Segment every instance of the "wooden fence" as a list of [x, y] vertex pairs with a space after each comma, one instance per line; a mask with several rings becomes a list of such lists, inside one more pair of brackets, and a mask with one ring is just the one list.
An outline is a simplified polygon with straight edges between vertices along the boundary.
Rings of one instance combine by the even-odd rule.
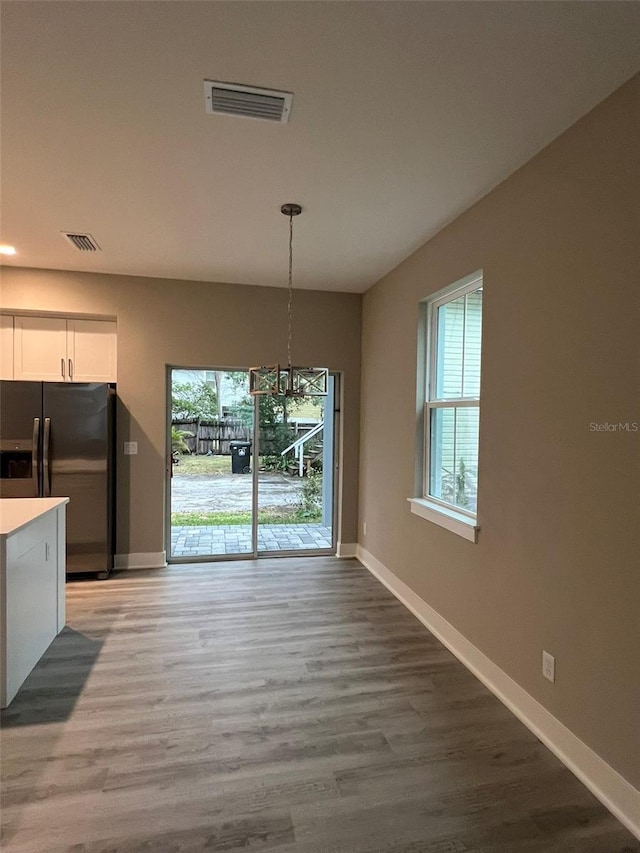
[[[230, 442], [238, 440], [243, 441], [252, 441], [252, 427], [237, 418], [227, 418], [219, 420], [174, 420], [171, 425], [181, 432], [190, 453], [200, 455], [230, 455]], [[260, 433], [260, 453], [266, 455], [276, 455], [284, 447], [296, 438], [297, 430], [293, 425], [276, 424], [272, 427], [268, 426], [262, 427]]]

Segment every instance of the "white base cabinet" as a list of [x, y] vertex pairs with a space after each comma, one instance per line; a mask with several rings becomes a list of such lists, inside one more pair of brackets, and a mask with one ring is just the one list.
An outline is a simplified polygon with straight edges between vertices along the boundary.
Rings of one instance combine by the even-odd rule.
[[65, 625], [65, 514], [68, 498], [0, 499], [0, 708], [7, 708], [27, 677], [53, 640]]

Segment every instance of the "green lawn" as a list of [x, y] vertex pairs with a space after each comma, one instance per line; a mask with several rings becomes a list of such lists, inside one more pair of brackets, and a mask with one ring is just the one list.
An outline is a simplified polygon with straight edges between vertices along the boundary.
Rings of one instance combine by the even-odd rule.
[[173, 475], [176, 476], [190, 474], [231, 474], [231, 456], [218, 456], [214, 455], [210, 456], [180, 455], [178, 464], [174, 464], [173, 469]]
[[[180, 455], [178, 463], [173, 466], [173, 476], [196, 474], [209, 474], [213, 475], [232, 474], [231, 456], [211, 455], [213, 456]], [[271, 470], [272, 466], [267, 463], [273, 462], [273, 457], [260, 456], [260, 470]], [[253, 465], [254, 459], [252, 455], [251, 462]]]
[[[248, 525], [252, 522], [251, 511], [226, 512], [222, 511], [212, 512], [184, 512], [171, 514], [171, 526], [212, 526], [235, 525]], [[322, 520], [320, 511], [314, 514], [305, 514], [299, 509], [292, 508], [291, 510], [263, 510], [258, 513], [258, 523], [271, 525], [280, 524], [313, 523], [318, 523]]]

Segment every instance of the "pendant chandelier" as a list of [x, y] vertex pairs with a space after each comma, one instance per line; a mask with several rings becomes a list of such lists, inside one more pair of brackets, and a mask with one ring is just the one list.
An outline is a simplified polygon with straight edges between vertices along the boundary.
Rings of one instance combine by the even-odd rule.
[[328, 385], [328, 368], [293, 366], [292, 361], [292, 346], [293, 290], [293, 218], [302, 212], [301, 206], [294, 203], [288, 203], [281, 206], [281, 213], [289, 218], [289, 257], [288, 280], [288, 305], [287, 312], [288, 326], [287, 349], [287, 366], [283, 367], [278, 364], [268, 366], [254, 367], [249, 369], [250, 387], [250, 394], [254, 396], [265, 395], [275, 396], [279, 395], [298, 398], [308, 396], [326, 396]]

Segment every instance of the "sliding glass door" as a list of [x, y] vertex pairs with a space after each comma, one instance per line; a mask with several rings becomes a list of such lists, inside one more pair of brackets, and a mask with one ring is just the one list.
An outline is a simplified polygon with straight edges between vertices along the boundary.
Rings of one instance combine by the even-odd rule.
[[171, 368], [168, 376], [170, 447], [168, 473], [170, 560], [175, 562], [311, 552], [328, 554], [334, 551], [335, 410], [336, 378], [330, 377], [329, 396], [299, 400], [282, 397], [249, 397], [247, 371]]

